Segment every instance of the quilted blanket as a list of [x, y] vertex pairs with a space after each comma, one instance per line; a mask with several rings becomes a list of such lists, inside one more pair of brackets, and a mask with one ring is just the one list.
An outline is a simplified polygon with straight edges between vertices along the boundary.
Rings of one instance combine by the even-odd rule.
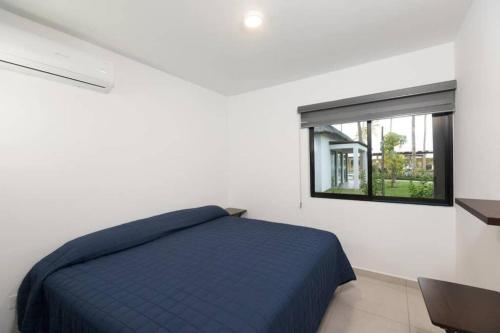
[[230, 217], [221, 207], [209, 206], [173, 212], [132, 222], [84, 236], [69, 242], [43, 259], [32, 268], [21, 284], [18, 295], [18, 327], [22, 333], [69, 332], [144, 332], [315, 332], [333, 293], [337, 286], [356, 278], [335, 234], [309, 228], [242, 218]]

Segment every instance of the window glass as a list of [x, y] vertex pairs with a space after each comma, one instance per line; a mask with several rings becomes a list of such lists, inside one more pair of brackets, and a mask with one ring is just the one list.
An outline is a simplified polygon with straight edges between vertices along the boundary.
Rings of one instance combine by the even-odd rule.
[[427, 115], [413, 116], [372, 121], [372, 187], [374, 196], [421, 198], [430, 199], [434, 198], [434, 171], [432, 115]]
[[369, 121], [321, 126], [310, 128], [311, 166], [311, 196], [368, 200], [452, 205], [453, 194], [452, 173], [452, 113], [409, 116]]
[[317, 192], [358, 195], [368, 195], [368, 169], [367, 122], [333, 125], [321, 126], [314, 128], [314, 147], [315, 191]]

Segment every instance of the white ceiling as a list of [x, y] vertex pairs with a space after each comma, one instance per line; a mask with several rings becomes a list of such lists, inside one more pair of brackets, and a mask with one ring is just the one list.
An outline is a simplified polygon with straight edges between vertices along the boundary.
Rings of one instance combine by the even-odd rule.
[[[231, 0], [83, 0], [79, 1], [57, 0], [0, 0], [1, 7], [100, 45], [225, 95], [231, 95], [278, 84], [382, 58], [452, 41], [472, 0]], [[261, 31], [249, 32], [242, 28], [242, 16], [249, 9], [260, 9], [266, 18]]]

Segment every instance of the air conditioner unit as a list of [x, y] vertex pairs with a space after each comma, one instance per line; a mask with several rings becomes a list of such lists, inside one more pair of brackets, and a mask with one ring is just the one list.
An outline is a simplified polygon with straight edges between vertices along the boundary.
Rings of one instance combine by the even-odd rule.
[[99, 60], [80, 51], [55, 42], [28, 32], [4, 25], [0, 25], [0, 63], [1, 67], [23, 72], [29, 74], [40, 76], [59, 81], [104, 92], [109, 92], [112, 88], [114, 84], [114, 72], [113, 65], [108, 62]]

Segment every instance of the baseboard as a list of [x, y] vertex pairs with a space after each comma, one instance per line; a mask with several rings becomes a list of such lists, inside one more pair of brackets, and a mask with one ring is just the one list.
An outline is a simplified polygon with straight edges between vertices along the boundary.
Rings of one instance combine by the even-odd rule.
[[418, 288], [418, 282], [415, 280], [399, 276], [383, 273], [375, 271], [357, 267], [352, 267], [357, 275], [365, 276], [382, 281], [387, 282], [404, 285], [413, 288]]

